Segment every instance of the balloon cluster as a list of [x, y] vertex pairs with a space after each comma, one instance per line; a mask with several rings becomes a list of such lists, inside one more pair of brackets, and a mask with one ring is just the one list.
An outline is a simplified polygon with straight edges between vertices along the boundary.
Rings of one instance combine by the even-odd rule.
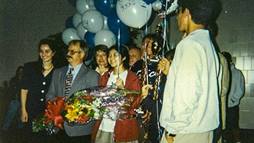
[[93, 47], [100, 44], [103, 44], [109, 47], [117, 43], [124, 44], [128, 43], [130, 39], [130, 34], [129, 27], [141, 29], [140, 28], [147, 24], [152, 14], [152, 10], [158, 11], [162, 8], [163, 2], [170, 0], [76, 0], [76, 5], [77, 13], [67, 19], [65, 24], [66, 28], [62, 34], [62, 38], [65, 44], [67, 44], [74, 39], [85, 40], [89, 47]]
[[151, 3], [156, 0], [77, 0], [76, 5], [77, 13], [70, 17], [66, 21], [66, 28], [62, 34], [62, 38], [65, 44], [67, 44], [72, 40], [77, 39], [86, 41], [89, 47], [93, 47], [100, 44], [103, 44], [109, 47], [117, 43], [118, 42], [117, 37], [120, 37], [119, 44], [125, 44], [129, 42], [130, 38], [130, 34], [129, 27], [140, 28], [145, 25], [151, 16], [152, 11], [152, 7]]

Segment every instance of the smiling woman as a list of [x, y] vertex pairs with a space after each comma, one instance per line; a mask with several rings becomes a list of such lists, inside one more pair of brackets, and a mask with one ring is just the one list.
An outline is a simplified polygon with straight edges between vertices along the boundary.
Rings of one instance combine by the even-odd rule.
[[52, 41], [48, 39], [45, 39], [41, 40], [38, 47], [38, 51], [39, 57], [38, 61], [26, 63], [24, 66], [24, 75], [22, 79], [21, 90], [21, 118], [22, 122], [24, 122], [28, 123], [26, 127], [25, 127], [29, 136], [29, 138], [27, 135], [27, 139], [32, 140], [30, 139], [34, 140], [39, 137], [40, 138], [44, 141], [46, 140], [41, 137], [42, 136], [36, 135], [36, 136], [32, 134], [32, 120], [36, 118], [36, 117], [44, 112], [45, 106], [45, 96], [48, 90], [48, 89], [51, 79], [54, 67], [54, 62], [55, 48]]

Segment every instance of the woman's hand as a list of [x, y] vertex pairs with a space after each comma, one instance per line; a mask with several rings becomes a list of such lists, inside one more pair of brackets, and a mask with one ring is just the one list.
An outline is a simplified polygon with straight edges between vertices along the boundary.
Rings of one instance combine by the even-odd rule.
[[123, 89], [124, 89], [124, 83], [122, 79], [118, 78], [116, 79], [116, 83], [115, 83], [118, 88]]
[[169, 62], [166, 58], [162, 58], [159, 62], [158, 66], [158, 70], [161, 70], [163, 74], [167, 75], [169, 71], [170, 64], [170, 60]]
[[21, 111], [21, 121], [24, 122], [28, 122], [28, 114], [26, 110], [25, 109]]

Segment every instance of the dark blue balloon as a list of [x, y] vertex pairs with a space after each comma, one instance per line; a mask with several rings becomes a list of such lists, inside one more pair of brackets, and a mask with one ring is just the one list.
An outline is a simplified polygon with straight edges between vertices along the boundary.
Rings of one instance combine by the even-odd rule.
[[67, 18], [65, 22], [65, 25], [66, 29], [69, 28], [74, 28], [73, 22], [72, 18], [73, 20], [73, 16], [71, 16]]
[[120, 28], [120, 42], [121, 44], [125, 44], [129, 42], [130, 36], [130, 34], [129, 27], [121, 22], [121, 21], [118, 17], [116, 13], [116, 11], [113, 11], [108, 18], [108, 26], [111, 31], [116, 35], [117, 38], [119, 30]]
[[100, 13], [106, 16], [109, 16], [111, 12], [115, 9], [117, 0], [94, 0], [94, 4], [96, 8], [99, 12], [102, 12]]
[[[127, 44], [130, 40], [130, 32], [128, 27], [126, 28], [121, 29], [120, 34], [120, 44]], [[116, 37], [118, 37], [118, 34], [116, 34]], [[117, 42], [118, 44], [118, 39]]]
[[85, 40], [87, 45], [88, 45], [89, 49], [90, 48], [94, 47], [94, 41], [95, 33], [89, 32], [90, 31], [86, 32], [85, 36], [84, 37]]
[[157, 0], [143, 0], [146, 4], [150, 4], [156, 1]]

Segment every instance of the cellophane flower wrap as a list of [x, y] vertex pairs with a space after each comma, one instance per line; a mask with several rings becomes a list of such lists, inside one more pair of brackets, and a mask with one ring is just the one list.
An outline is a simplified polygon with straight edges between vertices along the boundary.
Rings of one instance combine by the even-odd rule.
[[[34, 121], [33, 126], [34, 131], [37, 132], [42, 130], [46, 130], [50, 134], [56, 133], [57, 129], [61, 129], [63, 126], [63, 122], [66, 121], [66, 122], [74, 125], [77, 124], [85, 124], [95, 119], [100, 119], [104, 116], [110, 117], [113, 121], [114, 120], [118, 119], [121, 115], [126, 114], [126, 107], [130, 106], [130, 102], [126, 95], [130, 94], [134, 95], [138, 95], [140, 91], [132, 91], [124, 89], [118, 89], [113, 86], [108, 87], [96, 87], [82, 90], [78, 91], [72, 95], [68, 98], [57, 97], [54, 101], [48, 102], [47, 107], [43, 116], [38, 119]], [[60, 105], [61, 102], [61, 107]]]

